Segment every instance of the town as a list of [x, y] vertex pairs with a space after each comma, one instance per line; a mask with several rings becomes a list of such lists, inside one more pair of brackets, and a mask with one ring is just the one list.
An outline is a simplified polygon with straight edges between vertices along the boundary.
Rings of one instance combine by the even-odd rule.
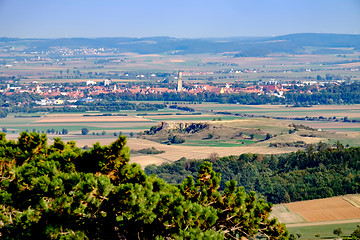
[[[311, 94], [324, 90], [329, 87], [346, 83], [350, 85], [351, 81], [342, 80], [318, 81], [276, 81], [274, 78], [267, 82], [260, 81], [256, 82], [245, 82], [235, 79], [234, 82], [219, 83], [213, 82], [203, 83], [190, 81], [184, 82], [183, 77], [199, 76], [205, 73], [183, 72], [179, 71], [177, 75], [173, 76], [171, 75], [162, 81], [150, 82], [141, 82], [137, 84], [119, 83], [110, 79], [98, 80], [87, 80], [82, 82], [70, 83], [41, 83], [34, 81], [29, 84], [20, 84], [13, 80], [8, 80], [1, 86], [0, 93], [5, 96], [8, 96], [25, 93], [38, 96], [34, 102], [38, 105], [70, 105], [78, 101], [87, 102], [91, 102], [103, 95], [112, 94], [120, 95], [125, 93], [134, 94], [142, 94], [146, 95], [151, 94], [178, 93], [198, 94], [201, 93], [224, 94], [238, 94], [240, 93], [273, 96], [280, 98], [286, 98], [286, 93]], [[17, 102], [16, 105], [19, 106], [27, 102]], [[206, 75], [212, 74], [207, 71]], [[169, 83], [169, 77], [172, 78]]]

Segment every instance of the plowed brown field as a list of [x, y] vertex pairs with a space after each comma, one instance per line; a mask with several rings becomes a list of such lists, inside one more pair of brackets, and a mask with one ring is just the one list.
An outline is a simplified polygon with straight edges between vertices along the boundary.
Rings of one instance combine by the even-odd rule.
[[353, 219], [360, 218], [360, 209], [345, 200], [343, 196], [336, 197], [323, 199], [304, 201], [285, 204], [288, 209], [292, 212], [295, 212], [303, 218], [308, 222], [334, 221], [339, 220]]

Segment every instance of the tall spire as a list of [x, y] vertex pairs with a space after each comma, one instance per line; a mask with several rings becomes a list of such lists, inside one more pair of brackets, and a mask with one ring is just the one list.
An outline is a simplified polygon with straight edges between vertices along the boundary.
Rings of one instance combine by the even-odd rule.
[[180, 70], [178, 72], [178, 76], [177, 91], [179, 92], [183, 90], [182, 85], [182, 74]]

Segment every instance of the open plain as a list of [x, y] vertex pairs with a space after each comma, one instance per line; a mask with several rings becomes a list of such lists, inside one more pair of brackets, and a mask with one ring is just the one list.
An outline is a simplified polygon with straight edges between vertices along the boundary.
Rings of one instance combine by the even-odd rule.
[[[210, 154], [215, 153], [219, 156], [238, 155], [244, 153], [279, 154], [294, 151], [300, 148], [290, 146], [286, 147], [284, 144], [289, 143], [303, 142], [305, 144], [314, 144], [321, 142], [333, 143], [337, 141], [351, 145], [360, 145], [359, 131], [357, 129], [359, 123], [335, 122], [279, 120], [267, 117], [263, 118], [232, 116], [217, 114], [213, 111], [209, 111], [200, 115], [193, 115], [169, 109], [153, 112], [143, 112], [119, 111], [128, 116], [98, 116], [99, 113], [88, 112], [80, 113], [52, 113], [33, 115], [35, 114], [21, 114], [28, 117], [16, 117], [17, 115], [12, 114], [0, 120], [0, 127], [5, 128], [9, 139], [16, 139], [22, 131], [45, 133], [53, 128], [55, 132], [47, 133], [50, 144], [56, 136], [65, 141], [76, 141], [78, 147], [91, 146], [96, 142], [103, 144], [108, 144], [115, 140], [119, 134], [128, 135], [128, 146], [132, 149], [137, 150], [154, 147], [165, 152], [155, 155], [137, 154], [131, 157], [131, 161], [144, 167], [150, 164], [160, 164], [164, 162], [172, 162], [184, 157], [190, 159], [199, 159], [208, 158]], [[156, 126], [162, 122], [185, 123], [209, 123], [217, 127], [212, 130], [187, 136], [185, 143], [168, 145], [148, 140], [146, 136], [140, 134], [154, 126]], [[223, 106], [225, 110], [238, 108], [249, 115], [261, 111], [262, 115], [269, 116], [281, 111], [291, 117], [294, 109], [282, 106], [263, 105], [259, 106], [241, 106], [234, 104]], [[336, 109], [340, 115], [344, 117], [348, 114], [359, 109], [358, 105], [341, 107], [337, 106], [319, 106], [315, 111]], [[315, 128], [312, 130], [302, 129], [292, 134], [288, 133], [292, 126], [292, 122]], [[195, 106], [204, 109], [212, 109], [221, 110], [222, 104], [199, 104]], [[241, 138], [230, 138], [235, 131], [243, 134]], [[81, 128], [88, 128], [89, 132], [86, 136], [81, 134]], [[269, 144], [277, 144], [279, 143], [285, 146], [279, 147], [270, 147]], [[272, 137], [264, 142], [264, 137], [268, 132]], [[61, 134], [62, 129], [68, 129], [68, 134]], [[319, 128], [332, 129], [331, 131], [319, 131]], [[215, 136], [211, 140], [207, 137], [210, 133]], [[251, 133], [255, 135], [254, 140], [249, 139]], [[165, 113], [174, 115], [158, 115]], [[340, 130], [335, 132], [334, 128]], [[184, 115], [175, 115], [179, 113]]]

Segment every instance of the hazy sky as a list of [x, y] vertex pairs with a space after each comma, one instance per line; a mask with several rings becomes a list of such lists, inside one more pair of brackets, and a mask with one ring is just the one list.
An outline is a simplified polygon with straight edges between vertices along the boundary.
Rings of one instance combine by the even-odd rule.
[[0, 0], [0, 37], [30, 37], [41, 38], [76, 37], [135, 37], [164, 36], [194, 38], [203, 37], [260, 36], [282, 35], [292, 33], [339, 33], [360, 34], [360, 0], [206, 0]]

